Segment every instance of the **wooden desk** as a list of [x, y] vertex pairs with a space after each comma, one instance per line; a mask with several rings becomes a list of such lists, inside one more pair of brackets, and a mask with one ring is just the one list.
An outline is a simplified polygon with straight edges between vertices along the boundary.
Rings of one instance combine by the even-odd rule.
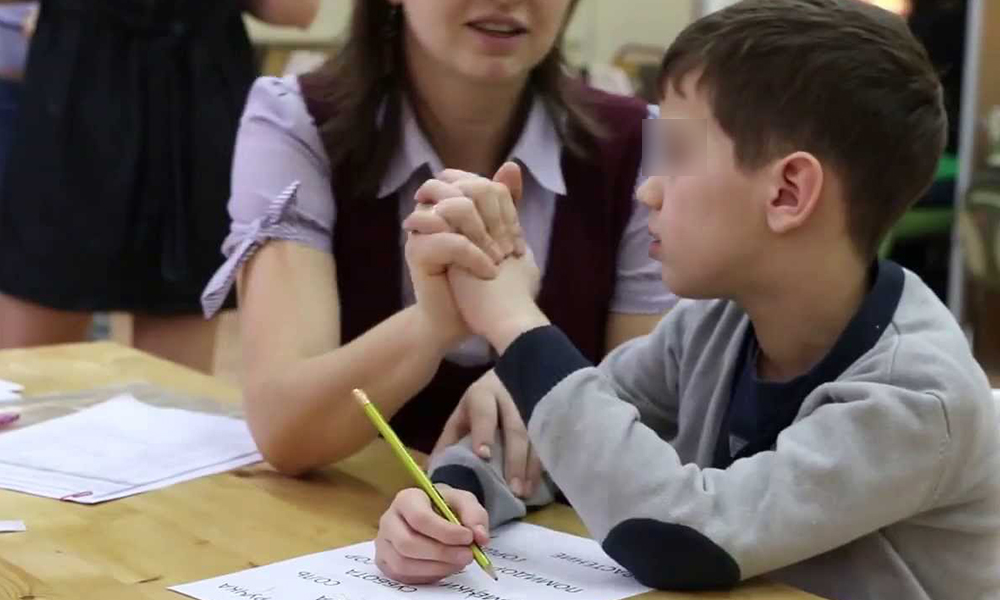
[[[167, 586], [195, 581], [371, 539], [376, 535], [378, 519], [396, 491], [408, 484], [408, 478], [380, 441], [345, 463], [303, 480], [281, 476], [265, 466], [252, 467], [97, 506], [82, 506], [0, 490], [0, 519], [25, 520], [28, 532], [0, 535], [0, 600], [178, 600], [183, 597], [166, 590]], [[176, 392], [236, 402], [239, 391], [224, 383], [116, 344], [103, 343], [0, 352], [0, 376], [26, 385], [26, 395], [73, 392], [143, 379]], [[647, 599], [807, 600], [816, 597], [764, 582], [753, 582], [733, 592], [696, 595], [658, 593], [646, 595]], [[582, 535], [586, 532], [571, 509], [555, 506], [531, 516], [530, 522]]]

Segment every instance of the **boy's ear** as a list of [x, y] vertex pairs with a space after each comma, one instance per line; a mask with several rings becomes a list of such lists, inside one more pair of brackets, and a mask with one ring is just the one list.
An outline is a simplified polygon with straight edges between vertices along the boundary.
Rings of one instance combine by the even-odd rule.
[[785, 157], [775, 164], [772, 172], [774, 179], [773, 191], [765, 209], [768, 226], [775, 233], [781, 234], [789, 232], [803, 225], [814, 212], [820, 201], [825, 178], [822, 165], [814, 155], [806, 152], [796, 152]]

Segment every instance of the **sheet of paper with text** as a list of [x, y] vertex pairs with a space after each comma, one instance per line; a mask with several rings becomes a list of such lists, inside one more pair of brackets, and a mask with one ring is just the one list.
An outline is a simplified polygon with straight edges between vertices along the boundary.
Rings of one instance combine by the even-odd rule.
[[524, 523], [515, 523], [496, 530], [487, 552], [496, 567], [500, 582], [494, 582], [474, 563], [460, 573], [429, 586], [409, 586], [390, 580], [374, 564], [374, 543], [368, 542], [199, 582], [177, 586], [171, 590], [198, 600], [374, 600], [405, 598], [419, 600], [620, 600], [650, 591], [635, 581], [631, 574], [611, 560], [595, 541]]

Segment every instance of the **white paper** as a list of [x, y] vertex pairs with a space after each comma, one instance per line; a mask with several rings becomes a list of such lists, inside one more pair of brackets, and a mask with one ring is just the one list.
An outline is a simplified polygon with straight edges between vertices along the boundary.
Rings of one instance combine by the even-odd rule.
[[0, 379], [0, 391], [19, 392], [24, 392], [24, 386], [16, 383]]
[[243, 420], [176, 409], [154, 407], [140, 402], [130, 395], [123, 395], [68, 416], [0, 434], [0, 488], [88, 504], [92, 504], [145, 492], [203, 476], [223, 472], [262, 460]]
[[23, 521], [0, 521], [0, 533], [5, 533], [22, 532], [26, 531], [26, 527]]
[[9, 402], [15, 402], [23, 399], [21, 394], [25, 388], [18, 384], [0, 379], [0, 403]]
[[368, 542], [199, 582], [177, 586], [169, 589], [197, 600], [231, 600], [236, 597], [251, 600], [376, 600], [402, 598], [421, 600], [560, 600], [570, 598], [577, 600], [616, 600], [641, 594], [649, 591], [605, 554], [597, 543], [591, 540], [523, 523], [518, 523], [499, 528], [487, 550], [500, 578], [496, 583], [474, 563], [460, 573], [429, 586], [408, 586], [387, 579], [374, 564], [374, 543]]

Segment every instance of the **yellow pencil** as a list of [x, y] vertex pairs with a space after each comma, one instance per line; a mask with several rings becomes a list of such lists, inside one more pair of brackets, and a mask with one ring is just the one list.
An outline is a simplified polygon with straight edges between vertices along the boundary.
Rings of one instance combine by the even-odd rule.
[[[368, 398], [362, 390], [356, 389], [352, 393], [376, 428], [387, 442], [423, 491], [428, 494], [434, 506], [442, 516], [453, 523], [461, 525], [459, 520], [427, 476], [412, 457], [378, 409]], [[474, 541], [471, 547], [476, 563], [494, 580], [498, 580], [491, 561], [479, 546]]]

